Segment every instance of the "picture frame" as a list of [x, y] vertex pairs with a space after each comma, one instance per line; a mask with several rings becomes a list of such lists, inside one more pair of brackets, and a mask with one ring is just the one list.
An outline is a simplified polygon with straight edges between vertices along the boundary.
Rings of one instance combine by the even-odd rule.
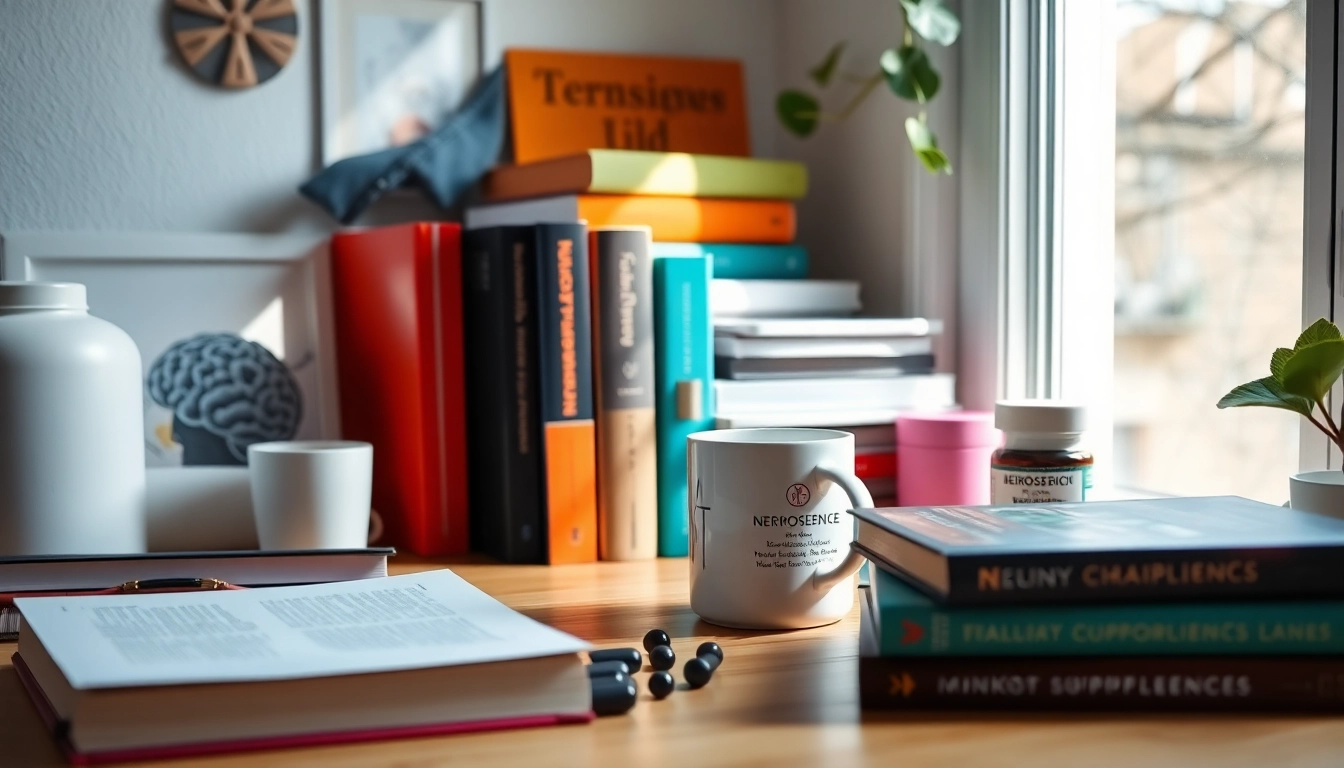
[[410, 142], [434, 129], [463, 102], [483, 73], [482, 4], [479, 0], [321, 0], [319, 11], [319, 41], [322, 163], [324, 167], [347, 157], [371, 153]]
[[[0, 232], [0, 280], [79, 282], [87, 287], [90, 314], [113, 323], [129, 334], [139, 347], [143, 375], [148, 375], [155, 362], [176, 345], [201, 333], [237, 335], [246, 351], [256, 348], [243, 342], [255, 342], [270, 353], [265, 359], [279, 362], [279, 373], [300, 404], [286, 428], [294, 439], [337, 439], [340, 433], [328, 236], [322, 235]], [[145, 387], [146, 466], [238, 464], [240, 441], [228, 442], [234, 459], [210, 460], [204, 451], [190, 457], [186, 440], [179, 441], [182, 416], [154, 400], [150, 386]]]

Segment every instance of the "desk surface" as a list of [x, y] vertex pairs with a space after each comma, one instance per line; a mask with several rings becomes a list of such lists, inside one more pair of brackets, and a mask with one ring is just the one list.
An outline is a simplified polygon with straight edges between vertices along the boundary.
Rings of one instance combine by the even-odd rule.
[[[468, 564], [451, 566], [462, 576], [521, 612], [602, 646], [638, 645], [648, 628], [667, 629], [680, 659], [706, 638], [724, 646], [726, 661], [707, 688], [692, 691], [680, 686], [666, 701], [653, 701], [646, 691], [647, 672], [639, 674], [641, 700], [629, 715], [598, 719], [594, 724], [275, 752], [152, 764], [161, 768], [197, 763], [216, 767], [321, 765], [331, 768], [350, 766], [530, 766], [587, 765], [618, 766], [839, 766], [871, 763], [950, 766], [1211, 765], [1339, 766], [1344, 760], [1344, 720], [1315, 717], [1171, 715], [1089, 715], [863, 714], [856, 699], [858, 608], [839, 624], [813, 630], [764, 633], [722, 629], [702, 622], [689, 610], [684, 560], [547, 567]], [[0, 765], [26, 768], [64, 765], [8, 664], [15, 645], [0, 642]], [[402, 573], [442, 566], [399, 556], [393, 572]]]

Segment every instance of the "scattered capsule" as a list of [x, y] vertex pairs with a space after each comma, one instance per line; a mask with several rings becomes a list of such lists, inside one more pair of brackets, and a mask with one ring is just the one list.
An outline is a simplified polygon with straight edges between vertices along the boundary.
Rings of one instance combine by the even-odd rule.
[[650, 652], [656, 647], [662, 645], [670, 646], [670, 638], [664, 630], [660, 629], [653, 629], [648, 631], [643, 639], [643, 647], [646, 652]]
[[695, 654], [697, 657], [711, 654], [717, 656], [721, 662], [725, 656], [719, 644], [713, 641], [706, 641], [699, 645]]
[[691, 688], [700, 688], [708, 683], [721, 663], [720, 658], [710, 653], [688, 661], [685, 665], [683, 671], [683, 677]]
[[593, 663], [587, 666], [587, 670], [589, 678], [613, 676], [617, 674], [629, 675], [631, 671], [625, 661], [612, 660]]
[[649, 692], [658, 700], [664, 699], [671, 694], [675, 687], [675, 682], [671, 674], [666, 671], [657, 671], [651, 674], [648, 683]]
[[617, 648], [592, 651], [588, 652], [589, 658], [594, 663], [609, 661], [624, 661], [631, 672], [639, 671], [643, 664], [643, 657], [639, 650], [634, 648]]
[[590, 679], [592, 695], [592, 705], [594, 713], [599, 716], [622, 714], [630, 710], [636, 704], [638, 693], [637, 685], [633, 679], [623, 674], [616, 677], [602, 677]]
[[649, 662], [654, 669], [660, 671], [671, 670], [675, 664], [676, 658], [675, 653], [671, 647], [667, 645], [657, 645], [648, 654]]

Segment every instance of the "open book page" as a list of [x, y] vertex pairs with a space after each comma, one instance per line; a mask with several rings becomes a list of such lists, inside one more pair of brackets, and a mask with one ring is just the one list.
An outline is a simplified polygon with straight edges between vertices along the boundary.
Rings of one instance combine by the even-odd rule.
[[586, 642], [522, 616], [447, 570], [349, 582], [251, 590], [115, 596], [53, 597], [15, 600], [28, 628], [35, 634], [76, 689], [289, 679], [446, 666], [572, 653], [587, 649]]

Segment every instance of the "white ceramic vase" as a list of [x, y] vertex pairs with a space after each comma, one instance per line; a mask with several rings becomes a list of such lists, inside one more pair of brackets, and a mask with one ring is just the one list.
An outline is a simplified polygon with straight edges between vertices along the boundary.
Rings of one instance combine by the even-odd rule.
[[1337, 517], [1344, 518], [1344, 471], [1336, 470], [1327, 470], [1300, 473], [1290, 478], [1290, 504], [1292, 508]]

